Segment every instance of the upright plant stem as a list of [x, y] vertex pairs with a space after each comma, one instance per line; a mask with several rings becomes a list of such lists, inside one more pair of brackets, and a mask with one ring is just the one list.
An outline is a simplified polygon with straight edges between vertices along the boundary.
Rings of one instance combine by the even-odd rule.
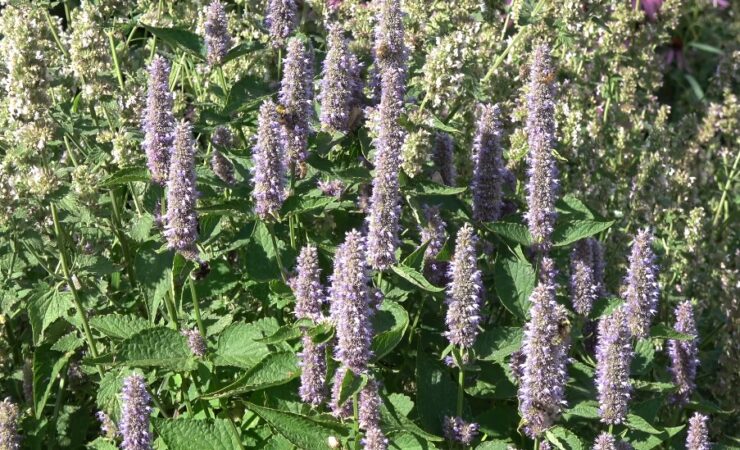
[[356, 392], [353, 396], [353, 415], [354, 421], [353, 432], [355, 440], [354, 443], [354, 450], [360, 450], [360, 444], [361, 438], [360, 440], [359, 419], [359, 402], [358, 395]]
[[462, 417], [463, 410], [464, 394], [464, 369], [462, 359], [462, 349], [460, 349], [458, 356], [459, 363], [458, 386], [457, 398], [456, 413], [457, 417]]
[[188, 277], [191, 296], [193, 303], [194, 313], [197, 325], [200, 333], [204, 340], [206, 337], [206, 330], [202, 322], [201, 317], [199, 306], [198, 298], [194, 282], [192, 277]]
[[178, 321], [177, 314], [175, 306], [175, 300], [176, 290], [174, 276], [174, 271], [170, 271], [170, 295], [165, 296], [165, 302], [168, 314], [170, 318], [171, 325], [175, 331], [179, 329], [178, 325]]

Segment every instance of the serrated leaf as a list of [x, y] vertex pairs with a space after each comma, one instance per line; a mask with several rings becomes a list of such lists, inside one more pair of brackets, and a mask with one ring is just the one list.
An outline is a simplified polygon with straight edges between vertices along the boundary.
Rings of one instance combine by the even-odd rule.
[[287, 439], [294, 445], [302, 449], [317, 449], [326, 448], [328, 436], [347, 436], [347, 429], [338, 424], [315, 420], [309, 417], [294, 413], [258, 406], [251, 403], [247, 403], [248, 408], [260, 417], [272, 427], [275, 431], [283, 436]]
[[640, 339], [635, 346], [634, 355], [631, 367], [631, 372], [638, 375], [646, 372], [654, 360], [655, 354], [655, 350], [649, 339]]
[[650, 338], [663, 339], [677, 340], [684, 341], [690, 341], [696, 339], [696, 336], [691, 335], [678, 332], [678, 331], [663, 324], [657, 324], [651, 327], [650, 334]]
[[402, 266], [410, 267], [420, 272], [423, 270], [424, 254], [425, 253], [430, 241], [426, 241], [428, 242], [424, 242], [418, 247], [408, 256], [402, 261]]
[[197, 364], [187, 342], [187, 338], [178, 331], [168, 328], [158, 327], [144, 330], [123, 341], [116, 355], [116, 362], [131, 367], [160, 367], [176, 371], [189, 371], [196, 368]]
[[413, 184], [414, 191], [421, 195], [450, 196], [454, 196], [466, 191], [468, 187], [461, 187], [449, 186], [429, 181], [421, 181]]
[[417, 387], [415, 403], [420, 420], [424, 428], [438, 434], [442, 434], [442, 424], [445, 415], [452, 416], [456, 410], [457, 388], [456, 384], [450, 377], [449, 370], [434, 359], [420, 352], [417, 356], [416, 375], [416, 383]]
[[593, 419], [597, 419], [600, 417], [597, 403], [593, 401], [583, 401], [566, 410], [564, 414], [575, 416]]
[[659, 434], [662, 432], [651, 425], [647, 420], [640, 416], [635, 414], [628, 414], [627, 419], [625, 424], [628, 428], [647, 433], [652, 434]]
[[475, 345], [475, 353], [478, 359], [486, 361], [500, 361], [520, 349], [522, 344], [523, 332], [522, 328], [516, 327], [496, 327], [484, 331], [477, 339]]
[[614, 221], [601, 222], [590, 220], [574, 220], [565, 222], [561, 221], [556, 224], [552, 237], [555, 247], [560, 247], [568, 245], [581, 239], [595, 235], [607, 229], [613, 225]]
[[250, 41], [241, 43], [230, 49], [226, 54], [221, 62], [222, 65], [228, 62], [238, 58], [252, 53], [261, 50], [265, 48], [263, 44], [255, 40]]
[[368, 379], [365, 374], [357, 375], [351, 370], [347, 370], [344, 375], [340, 389], [340, 393], [338, 403], [339, 405], [343, 405], [347, 400], [353, 397], [361, 391], [366, 386]]
[[481, 443], [475, 447], [475, 450], [507, 450], [515, 446], [511, 442], [500, 440], [494, 440], [492, 441], [486, 441]]
[[633, 380], [632, 384], [635, 390], [642, 390], [661, 393], [672, 391], [676, 389], [676, 385], [672, 383], [664, 382], [652, 382], [640, 380]]
[[43, 416], [45, 406], [52, 389], [56, 383], [59, 374], [73, 353], [60, 353], [51, 350], [49, 345], [45, 345], [38, 348], [34, 351], [32, 367], [33, 373], [32, 379], [34, 408], [36, 418], [39, 419]]
[[127, 315], [109, 314], [111, 315], [94, 316], [90, 318], [89, 322], [91, 327], [109, 337], [119, 339], [127, 339], [142, 331], [154, 327], [150, 323], [144, 319], [131, 315]]
[[600, 299], [595, 302], [592, 310], [590, 314], [591, 317], [598, 318], [611, 314], [612, 312], [624, 303], [623, 300], [615, 297], [611, 297], [613, 298]]
[[556, 206], [559, 212], [564, 215], [569, 215], [579, 219], [595, 219], [594, 213], [580, 200], [571, 194], [567, 194], [556, 202]]
[[415, 286], [429, 292], [436, 293], [443, 292], [445, 288], [432, 285], [424, 276], [424, 275], [415, 269], [414, 268], [402, 265], [396, 265], [391, 267], [391, 269], [394, 273]]
[[587, 448], [575, 433], [561, 426], [556, 426], [546, 431], [546, 436], [551, 443], [561, 450], [583, 450]]
[[204, 60], [205, 52], [205, 46], [202, 37], [186, 29], [174, 28], [163, 28], [155, 27], [143, 24], [139, 24], [144, 28], [163, 41], [176, 48], [180, 48]]
[[121, 405], [120, 393], [123, 386], [124, 379], [132, 372], [127, 368], [119, 369], [115, 368], [106, 372], [103, 376], [98, 385], [98, 389], [96, 397], [96, 404], [99, 410], [103, 411], [109, 414], [114, 421], [117, 421], [120, 413]]
[[373, 356], [373, 361], [378, 361], [384, 356], [392, 351], [401, 340], [409, 323], [409, 317], [407, 312], [400, 304], [386, 299], [375, 314], [372, 321], [375, 333], [372, 344]]
[[231, 114], [239, 110], [244, 106], [258, 102], [260, 98], [270, 94], [269, 86], [260, 78], [249, 75], [245, 75], [234, 84], [230, 89], [228, 99], [224, 108], [224, 114]]
[[34, 344], [38, 344], [42, 337], [46, 328], [59, 318], [63, 317], [67, 311], [74, 308], [70, 292], [62, 292], [53, 290], [38, 296], [34, 297], [29, 301], [27, 310], [32, 329], [32, 335]]
[[493, 222], [484, 224], [484, 227], [501, 237], [527, 247], [531, 246], [532, 240], [529, 230], [525, 225], [517, 223], [503, 222]]
[[636, 436], [630, 436], [629, 442], [635, 450], [651, 450], [657, 447], [665, 441], [674, 436], [686, 426], [683, 425], [679, 426], [666, 428], [665, 430], [658, 434], [652, 434], [641, 432], [634, 432]]
[[231, 325], [224, 330], [219, 337], [213, 362], [217, 365], [233, 366], [248, 369], [254, 366], [264, 358], [270, 351], [266, 345], [256, 341], [274, 333], [279, 328], [275, 319], [266, 319], [248, 324], [238, 323]]
[[113, 174], [102, 182], [101, 187], [106, 188], [127, 184], [131, 182], [149, 182], [151, 177], [147, 168], [141, 167], [131, 167], [127, 168], [124, 168]]
[[293, 325], [287, 325], [279, 328], [276, 332], [269, 336], [264, 338], [258, 339], [255, 341], [264, 344], [271, 344], [293, 340], [298, 338], [302, 335], [300, 328], [296, 327]]
[[522, 322], [527, 320], [529, 315], [529, 297], [534, 289], [536, 280], [534, 268], [526, 261], [520, 259], [506, 258], [500, 258], [496, 263], [494, 270], [494, 286], [499, 297], [504, 306]]
[[217, 391], [204, 395], [205, 398], [210, 399], [231, 397], [237, 395], [247, 392], [264, 389], [286, 383], [297, 377], [300, 373], [297, 357], [293, 352], [280, 352], [270, 354], [252, 368], [246, 374], [230, 385]]
[[157, 434], [164, 442], [169, 450], [198, 450], [202, 449], [219, 450], [237, 450], [241, 448], [239, 437], [232, 429], [232, 425], [227, 420], [221, 419], [198, 420], [186, 418], [171, 419], [153, 418], [152, 422]]

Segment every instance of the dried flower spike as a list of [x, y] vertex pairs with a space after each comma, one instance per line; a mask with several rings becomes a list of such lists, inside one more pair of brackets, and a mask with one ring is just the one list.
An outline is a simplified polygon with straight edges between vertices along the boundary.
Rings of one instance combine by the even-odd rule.
[[158, 55], [152, 61], [149, 68], [148, 92], [142, 126], [144, 133], [143, 147], [147, 157], [147, 164], [154, 183], [164, 185], [168, 179], [169, 167], [169, 162], [175, 136], [175, 121], [172, 110], [174, 101], [172, 93], [169, 88], [170, 63], [164, 58]]
[[444, 184], [448, 186], [454, 186], [456, 181], [456, 170], [454, 158], [455, 143], [452, 137], [448, 133], [440, 132], [436, 132], [435, 137], [433, 153], [433, 160], [436, 167]]
[[195, 208], [198, 195], [196, 189], [195, 158], [196, 146], [193, 138], [191, 125], [185, 121], [181, 121], [177, 126], [175, 134], [174, 149], [171, 157], [167, 187], [167, 211], [164, 234], [167, 239], [169, 247], [176, 250], [189, 260], [195, 260], [199, 257], [196, 242], [198, 235], [198, 220]]
[[207, 55], [207, 61], [209, 66], [214, 67], [220, 65], [232, 45], [232, 39], [228, 30], [228, 23], [224, 6], [220, 0], [213, 0], [206, 9], [205, 32], [205, 40]]
[[500, 118], [501, 113], [499, 105], [481, 105], [474, 145], [473, 156], [473, 175], [471, 183], [471, 189], [473, 196], [473, 213], [475, 221], [486, 222], [498, 220], [501, 216], [503, 201], [502, 187], [504, 178], [503, 151], [501, 141], [503, 133]]
[[253, 151], [253, 158], [252, 179], [254, 187], [252, 194], [255, 204], [256, 213], [263, 220], [272, 220], [277, 217], [282, 204], [286, 197], [285, 181], [286, 173], [285, 135], [279, 121], [276, 105], [270, 100], [266, 100], [260, 108], [258, 124], [257, 141]]
[[599, 322], [598, 331], [598, 341], [596, 350], [597, 368], [597, 377], [596, 382], [599, 404], [599, 413], [602, 422], [612, 425], [622, 423], [627, 415], [632, 388], [629, 376], [633, 353], [631, 343], [631, 337], [623, 308], [618, 308], [608, 316], [604, 316]]
[[694, 313], [690, 300], [679, 303], [675, 311], [676, 320], [674, 328], [677, 332], [693, 336], [693, 339], [687, 341], [673, 340], [668, 340], [668, 352], [670, 359], [670, 371], [677, 390], [673, 400], [680, 404], [686, 404], [696, 387], [695, 382], [698, 363], [698, 334], [694, 317]]
[[466, 349], [471, 349], [479, 332], [481, 300], [483, 289], [481, 277], [481, 271], [477, 268], [476, 240], [475, 232], [470, 224], [465, 224], [459, 231], [457, 236], [455, 253], [449, 269], [450, 282], [447, 288], [447, 302], [448, 308], [446, 317], [447, 331], [445, 335], [451, 344]]
[[121, 435], [123, 439], [121, 445], [123, 450], [148, 450], [152, 448], [152, 435], [150, 431], [151, 398], [148, 392], [144, 378], [138, 374], [134, 374], [127, 377], [124, 381], [122, 392], [122, 398], [121, 421], [119, 425]]
[[657, 267], [655, 263], [655, 257], [652, 247], [653, 237], [649, 230], [645, 229], [639, 231], [633, 242], [629, 262], [628, 272], [625, 281], [626, 288], [624, 294], [626, 302], [626, 309], [629, 327], [633, 335], [639, 338], [647, 338], [652, 320], [657, 311], [659, 292]]

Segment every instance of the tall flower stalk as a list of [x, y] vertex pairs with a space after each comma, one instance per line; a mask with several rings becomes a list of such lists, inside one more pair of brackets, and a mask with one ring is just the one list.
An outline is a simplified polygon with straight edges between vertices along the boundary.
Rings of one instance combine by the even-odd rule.
[[500, 120], [501, 111], [499, 105], [481, 105], [473, 151], [473, 175], [471, 183], [471, 188], [473, 199], [473, 216], [476, 221], [487, 222], [498, 220], [501, 216], [503, 201], [503, 193], [502, 189], [504, 173], [502, 139], [502, 126]]
[[196, 187], [195, 158], [196, 146], [193, 138], [191, 125], [184, 120], [177, 125], [170, 165], [167, 186], [167, 214], [165, 218], [165, 229], [164, 234], [167, 239], [169, 247], [177, 251], [189, 260], [195, 260], [199, 257], [196, 242], [198, 235], [198, 221], [195, 207], [198, 194]]
[[20, 437], [18, 433], [18, 427], [20, 416], [20, 408], [9, 398], [5, 398], [0, 404], [0, 449], [5, 450], [20, 450]]
[[570, 295], [573, 308], [580, 316], [588, 316], [596, 300], [602, 295], [603, 287], [603, 258], [601, 254], [600, 246], [599, 242], [592, 238], [588, 238], [578, 242], [571, 253], [570, 264]]
[[677, 332], [693, 336], [689, 341], [673, 340], [668, 340], [668, 352], [670, 359], [670, 371], [677, 391], [673, 399], [680, 404], [686, 404], [696, 387], [695, 382], [698, 363], [698, 334], [695, 321], [693, 308], [690, 301], [684, 301], [679, 304], [675, 311], [676, 320], [674, 328]]
[[362, 89], [362, 81], [360, 77], [360, 71], [361, 67], [355, 55], [350, 51], [347, 40], [344, 36], [344, 30], [337, 24], [329, 26], [329, 33], [327, 39], [327, 46], [328, 50], [323, 64], [322, 77], [318, 99], [321, 105], [320, 121], [323, 128], [330, 130], [344, 132], [349, 131], [354, 110], [359, 106]]
[[622, 423], [627, 416], [630, 397], [632, 389], [629, 374], [633, 355], [631, 341], [631, 337], [623, 308], [618, 308], [609, 315], [602, 318], [598, 327], [598, 342], [596, 351], [597, 367], [597, 386], [599, 406], [599, 413], [602, 422], [612, 425]]
[[456, 181], [456, 171], [454, 157], [455, 144], [453, 138], [448, 133], [438, 132], [435, 135], [433, 154], [433, 160], [439, 173], [443, 183], [448, 186], [454, 186]]
[[279, 96], [279, 101], [283, 110], [282, 115], [286, 138], [286, 149], [291, 165], [295, 167], [304, 161], [307, 155], [308, 137], [310, 130], [310, 121], [313, 109], [312, 103], [313, 99], [313, 56], [299, 38], [294, 37], [289, 40], [287, 51], [284, 61], [284, 69]]
[[169, 162], [175, 135], [175, 120], [172, 110], [174, 102], [172, 93], [169, 88], [170, 63], [163, 57], [156, 55], [149, 66], [149, 77], [146, 104], [142, 125], [144, 136], [143, 146], [147, 159], [147, 165], [154, 183], [164, 185], [167, 181], [169, 170]]
[[481, 277], [481, 271], [477, 268], [476, 239], [475, 232], [470, 224], [465, 224], [459, 231], [457, 236], [455, 253], [449, 269], [450, 282], [447, 288], [447, 303], [448, 307], [446, 318], [447, 330], [445, 334], [450, 344], [458, 347], [462, 350], [469, 350], [473, 345], [479, 333], [478, 326], [481, 320], [480, 312], [483, 289]]
[[271, 44], [274, 47], [284, 47], [288, 38], [293, 32], [297, 25], [297, 5], [295, 0], [268, 0], [266, 13], [265, 17]]
[[151, 397], [147, 390], [146, 383], [142, 375], [134, 374], [127, 377], [124, 381], [121, 396], [122, 403], [121, 414], [121, 419], [119, 427], [122, 438], [121, 448], [124, 450], [148, 450], [152, 448], [152, 435], [150, 431]]
[[232, 45], [232, 39], [228, 30], [228, 23], [224, 5], [220, 0], [213, 0], [206, 9], [205, 32], [205, 38], [207, 61], [210, 67], [214, 67], [220, 65]]
[[258, 121], [257, 142], [253, 149], [253, 162], [252, 177], [253, 187], [252, 196], [255, 203], [255, 210], [258, 216], [263, 220], [271, 221], [278, 217], [279, 211], [286, 197], [286, 163], [285, 140], [284, 132], [280, 124], [276, 106], [271, 100], [265, 100], [260, 109]]
[[639, 231], [633, 242], [629, 262], [628, 272], [625, 281], [625, 288], [624, 295], [626, 302], [627, 319], [632, 334], [638, 338], [644, 338], [648, 336], [651, 323], [653, 318], [657, 312], [658, 301], [659, 297], [658, 272], [652, 247], [653, 237], [649, 230], [645, 229]]
[[709, 441], [708, 430], [708, 417], [700, 413], [696, 412], [689, 420], [689, 424], [686, 443], [686, 450], [711, 450], [711, 445]]

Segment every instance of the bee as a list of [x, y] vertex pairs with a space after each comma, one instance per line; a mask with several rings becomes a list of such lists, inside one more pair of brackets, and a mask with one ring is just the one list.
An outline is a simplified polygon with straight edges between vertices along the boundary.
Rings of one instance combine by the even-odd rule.
[[191, 272], [191, 278], [195, 281], [201, 280], [205, 278], [210, 272], [210, 267], [208, 263], [204, 261], [200, 261], [198, 269]]
[[560, 342], [567, 342], [570, 338], [571, 324], [567, 317], [564, 314], [559, 318], [557, 326], [558, 336]]
[[382, 43], [376, 48], [376, 57], [381, 58], [381, 59], [385, 57], [389, 56], [390, 50], [387, 45], [388, 44]]
[[556, 74], [554, 70], [543, 75], [542, 82], [546, 84], [549, 84], [555, 81], [556, 77]]

